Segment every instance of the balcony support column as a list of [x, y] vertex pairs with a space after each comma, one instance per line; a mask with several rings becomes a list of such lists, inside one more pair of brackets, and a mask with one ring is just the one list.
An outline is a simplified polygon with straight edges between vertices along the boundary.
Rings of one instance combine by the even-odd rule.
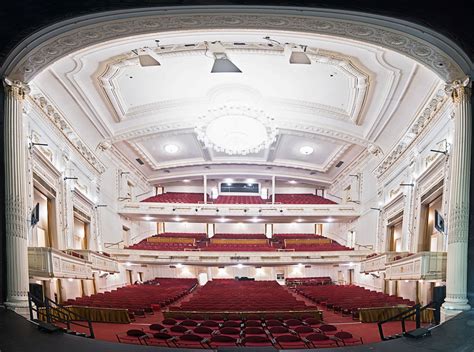
[[470, 165], [471, 153], [471, 121], [472, 117], [470, 100], [471, 92], [471, 82], [467, 78], [464, 82], [456, 81], [447, 86], [447, 92], [451, 94], [454, 105], [454, 135], [451, 155], [449, 212], [448, 221], [448, 242], [447, 265], [446, 298], [441, 310], [441, 319], [444, 321], [464, 311], [472, 308], [468, 305], [467, 293], [468, 240], [469, 218]]
[[6, 78], [3, 82], [5, 91], [4, 110], [4, 147], [5, 169], [5, 207], [6, 229], [7, 285], [7, 295], [5, 305], [9, 308], [23, 314], [28, 305], [29, 278], [28, 273], [28, 231], [29, 223], [27, 205], [26, 158], [26, 139], [24, 135], [23, 106], [24, 99], [29, 90], [27, 85], [19, 81], [12, 81]]

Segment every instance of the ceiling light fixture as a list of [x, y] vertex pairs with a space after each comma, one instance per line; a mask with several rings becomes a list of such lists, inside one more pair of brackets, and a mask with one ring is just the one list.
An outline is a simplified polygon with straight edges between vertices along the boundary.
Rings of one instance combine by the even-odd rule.
[[173, 144], [168, 144], [164, 146], [164, 150], [168, 153], [170, 154], [174, 154], [178, 152], [179, 151], [179, 147], [177, 145]]
[[188, 179], [183, 180], [184, 183], [188, 183], [191, 181]]
[[291, 181], [288, 181], [288, 183], [293, 184], [297, 184], [297, 181], [293, 180], [289, 180]]
[[214, 53], [214, 63], [212, 69], [211, 68], [211, 73], [241, 73], [242, 71], [227, 57], [226, 53]]
[[292, 50], [289, 59], [289, 63], [292, 64], [311, 64], [311, 60], [310, 59], [306, 53], [307, 46], [298, 45], [294, 45], [288, 50]]
[[299, 150], [301, 154], [305, 155], [309, 155], [313, 153], [314, 149], [313, 147], [309, 146], [304, 146], [299, 149]]
[[223, 152], [229, 155], [245, 155], [253, 153], [257, 153], [263, 149], [269, 148], [271, 144], [275, 142], [278, 131], [272, 118], [263, 111], [244, 106], [222, 106], [222, 107], [210, 110], [206, 115], [199, 117], [195, 131], [199, 140], [204, 143], [205, 147], [213, 149], [218, 152]]
[[131, 51], [138, 56], [140, 66], [142, 67], [146, 67], [161, 66], [160, 62], [153, 56], [155, 56], [153, 51], [149, 48], [145, 47], [145, 48], [136, 49]]

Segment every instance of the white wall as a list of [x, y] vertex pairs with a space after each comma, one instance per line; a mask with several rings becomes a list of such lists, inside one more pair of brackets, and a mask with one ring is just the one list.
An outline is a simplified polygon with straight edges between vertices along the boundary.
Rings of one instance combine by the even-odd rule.
[[313, 223], [275, 223], [273, 226], [273, 233], [275, 234], [292, 233], [303, 233], [314, 234], [315, 232], [315, 224]]
[[206, 233], [206, 224], [204, 223], [198, 223], [178, 222], [166, 222], [165, 225], [165, 232], [191, 233]]
[[265, 224], [240, 223], [216, 223], [216, 233], [258, 233], [265, 234]]

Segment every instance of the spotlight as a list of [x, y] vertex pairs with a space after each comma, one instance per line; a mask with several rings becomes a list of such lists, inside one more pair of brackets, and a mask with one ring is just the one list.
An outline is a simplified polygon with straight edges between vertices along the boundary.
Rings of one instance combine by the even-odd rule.
[[198, 209], [196, 207], [195, 212], [198, 212]]
[[211, 70], [211, 73], [241, 73], [242, 71], [227, 57], [226, 53], [214, 53], [214, 57], [215, 59], [214, 64]]
[[216, 209], [216, 212], [219, 212], [219, 209]]
[[176, 208], [173, 208], [172, 210], [173, 212], [176, 211]]
[[289, 63], [292, 64], [311, 64], [311, 61], [305, 52], [307, 47], [305, 46], [298, 46], [293, 48], [292, 49], [291, 54], [289, 59]]
[[284, 211], [281, 209], [280, 212], [281, 213]]
[[149, 55], [153, 52], [148, 48], [141, 48], [143, 49], [133, 50], [133, 51], [138, 57], [140, 66], [142, 67], [159, 66], [161, 65], [159, 61], [151, 55]]

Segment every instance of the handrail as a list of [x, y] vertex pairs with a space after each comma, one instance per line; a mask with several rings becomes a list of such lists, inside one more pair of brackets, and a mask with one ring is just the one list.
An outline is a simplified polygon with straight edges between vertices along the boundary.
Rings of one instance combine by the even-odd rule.
[[[382, 325], [387, 322], [395, 320], [401, 317], [400, 321], [401, 323], [402, 333], [405, 334], [406, 330], [405, 320], [415, 315], [415, 321], [417, 329], [421, 327], [421, 312], [427, 309], [427, 308], [435, 306], [435, 308], [438, 308], [436, 302], [431, 302], [426, 305], [422, 307], [421, 304], [417, 304], [398, 314], [382, 321], [378, 322], [378, 327], [380, 336], [382, 341], [390, 339], [390, 337], [385, 337], [383, 331]], [[438, 325], [439, 321], [435, 318], [435, 324]]]
[[[34, 320], [33, 312], [36, 312], [37, 318], [41, 320], [39, 316], [45, 314], [46, 322], [51, 323], [57, 321], [61, 323], [66, 324], [68, 331], [71, 327], [71, 324], [86, 328], [89, 330], [89, 338], [95, 338], [95, 337], [91, 321], [77, 313], [61, 305], [46, 297], [43, 301], [29, 292], [28, 293], [29, 303], [30, 319]], [[40, 312], [40, 308], [44, 308], [46, 312], [44, 313]], [[81, 324], [76, 321], [85, 321], [87, 324]], [[36, 308], [33, 307], [33, 303], [35, 304]], [[71, 317], [76, 317], [72, 320]]]

